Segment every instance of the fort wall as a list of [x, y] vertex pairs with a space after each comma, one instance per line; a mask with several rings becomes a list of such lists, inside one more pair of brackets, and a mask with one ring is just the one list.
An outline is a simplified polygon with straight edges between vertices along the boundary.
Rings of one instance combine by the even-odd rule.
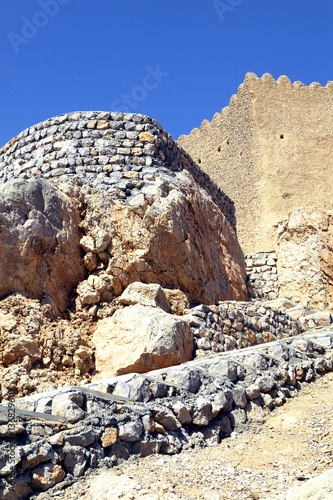
[[232, 96], [229, 106], [216, 114], [211, 122], [204, 120], [200, 129], [194, 129], [188, 136], [182, 135], [177, 141], [227, 194], [235, 202], [239, 242], [246, 254], [261, 251], [270, 251], [276, 248], [274, 226], [291, 211], [300, 206], [316, 207], [323, 209], [332, 209], [331, 196], [333, 188], [333, 82], [328, 82], [324, 88], [318, 82], [307, 86], [300, 82], [291, 83], [285, 75], [276, 80], [268, 73], [259, 78], [254, 73], [248, 73], [243, 84], [239, 87], [237, 95]]

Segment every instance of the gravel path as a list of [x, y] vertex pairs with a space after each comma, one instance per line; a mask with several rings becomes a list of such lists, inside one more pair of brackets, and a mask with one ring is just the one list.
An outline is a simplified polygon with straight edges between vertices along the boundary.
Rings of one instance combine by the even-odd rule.
[[236, 500], [248, 500], [278, 498], [290, 487], [297, 485], [333, 466], [333, 372], [304, 387], [300, 394], [268, 415], [264, 424], [255, 426], [242, 434], [235, 435], [223, 440], [220, 445], [203, 449], [189, 450], [173, 456], [155, 455], [142, 459], [132, 459], [112, 469], [101, 470], [62, 491], [57, 490], [37, 496], [38, 500], [53, 498], [64, 500], [103, 500], [110, 499], [137, 500], [192, 500], [196, 499], [213, 500], [231, 499]]

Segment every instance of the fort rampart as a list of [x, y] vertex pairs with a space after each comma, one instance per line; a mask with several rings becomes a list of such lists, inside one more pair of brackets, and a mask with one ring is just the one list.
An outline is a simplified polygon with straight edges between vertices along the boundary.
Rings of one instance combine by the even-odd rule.
[[232, 96], [229, 106], [216, 114], [211, 122], [204, 120], [200, 129], [196, 128], [187, 136], [181, 136], [178, 142], [227, 194], [235, 203], [239, 241], [245, 253], [269, 251], [275, 248], [274, 226], [291, 211], [300, 206], [315, 207], [326, 210], [332, 208], [331, 195], [333, 188], [333, 82], [328, 82], [324, 88], [318, 82], [307, 86], [300, 82], [291, 83], [285, 75], [276, 80], [268, 73], [261, 78], [250, 72], [239, 87], [237, 95]]

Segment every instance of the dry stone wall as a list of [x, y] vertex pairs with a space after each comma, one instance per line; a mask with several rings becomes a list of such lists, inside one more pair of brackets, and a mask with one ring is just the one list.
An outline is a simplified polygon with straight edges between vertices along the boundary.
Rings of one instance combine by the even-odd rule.
[[245, 260], [247, 276], [247, 281], [248, 295], [249, 299], [256, 298], [262, 298], [271, 300], [276, 299], [279, 295], [279, 283], [277, 269], [277, 257], [276, 252], [258, 252], [253, 254], [249, 254], [245, 256]]
[[195, 347], [195, 356], [199, 356], [238, 349], [273, 341], [282, 338], [298, 335], [300, 331], [298, 322], [287, 314], [277, 309], [273, 310], [264, 302], [251, 302], [230, 301], [221, 302], [217, 305], [200, 305], [191, 309], [191, 313], [184, 317], [190, 324], [194, 335]]
[[220, 208], [234, 229], [235, 227], [234, 203], [209, 177], [155, 120], [140, 114], [127, 114], [116, 112], [74, 112], [55, 117], [26, 129], [13, 139], [0, 150], [0, 184], [15, 179], [27, 179], [39, 176], [56, 182], [72, 180], [107, 191], [117, 198], [128, 202], [132, 195], [137, 194], [145, 185], [146, 181], [153, 181], [157, 175], [168, 180], [176, 173], [184, 169], [188, 170]]
[[234, 430], [241, 432], [247, 425], [264, 423], [266, 412], [284, 404], [288, 398], [296, 396], [301, 387], [332, 369], [333, 351], [333, 332], [324, 332], [307, 338], [291, 338], [231, 353], [226, 353], [141, 375], [132, 374], [78, 387], [73, 387], [29, 397], [0, 407], [0, 497], [4, 500], [22, 500], [37, 492], [49, 490], [51, 494], [89, 473], [97, 467], [108, 468], [131, 456], [144, 457], [154, 453], [175, 454], [184, 449], [216, 445]]
[[326, 210], [331, 210], [331, 194], [333, 190], [332, 160], [333, 142], [333, 82], [328, 82], [325, 88], [316, 82], [308, 86], [300, 82], [291, 83], [285, 75], [276, 80], [268, 73], [259, 78], [254, 73], [248, 73], [239, 88], [237, 95], [232, 96], [229, 106], [224, 108], [221, 113], [216, 113], [212, 121], [203, 120], [200, 129], [196, 128], [188, 135], [182, 135], [178, 141], [212, 178], [234, 201], [236, 209], [238, 233], [241, 246], [246, 253], [275, 249], [274, 225], [299, 206], [315, 207]]

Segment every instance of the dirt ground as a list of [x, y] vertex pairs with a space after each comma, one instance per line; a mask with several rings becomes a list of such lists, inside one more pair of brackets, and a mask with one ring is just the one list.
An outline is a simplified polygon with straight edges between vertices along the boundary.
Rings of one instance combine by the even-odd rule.
[[276, 409], [268, 415], [264, 424], [242, 434], [234, 434], [229, 438], [225, 439], [217, 446], [187, 451], [172, 456], [156, 455], [141, 459], [132, 459], [113, 468], [99, 471], [62, 491], [39, 495], [37, 499], [56, 498], [66, 500], [100, 500], [113, 499], [134, 500], [138, 499], [151, 500], [222, 500], [226, 499], [245, 500], [280, 498], [291, 486], [296, 486], [328, 469], [333, 467], [333, 373], [331, 372], [312, 383], [303, 387], [298, 396], [287, 401], [285, 405]]

